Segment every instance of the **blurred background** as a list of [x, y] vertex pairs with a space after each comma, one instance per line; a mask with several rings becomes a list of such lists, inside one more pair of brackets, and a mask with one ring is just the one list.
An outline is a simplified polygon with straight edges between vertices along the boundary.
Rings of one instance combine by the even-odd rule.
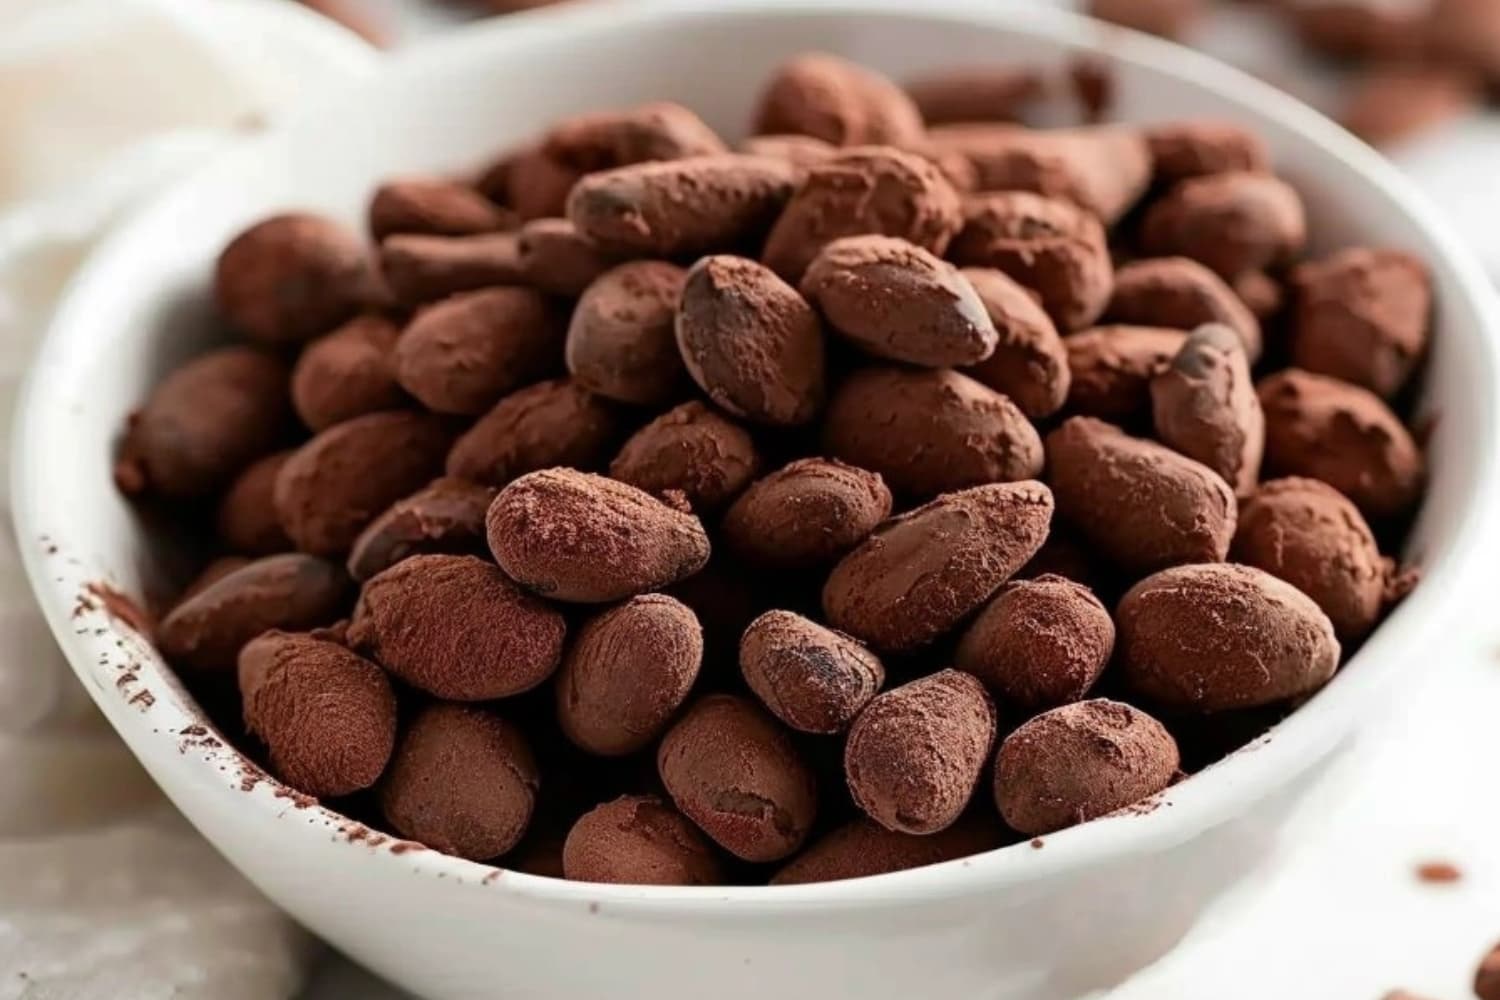
[[[375, 69], [382, 54], [485, 16], [529, 17], [538, 0], [0, 0], [0, 420], [7, 424], [13, 394], [58, 292], [91, 246], [134, 206], [245, 133]], [[397, 997], [314, 944], [266, 904], [175, 815], [91, 708], [33, 609], [9, 531], [0, 534], [0, 1000], [129, 997]], [[1473, 631], [1432, 652], [1425, 685], [1370, 726], [1369, 753], [1293, 828], [1278, 866], [1158, 965], [1111, 1000], [1378, 999], [1401, 987], [1433, 1000], [1471, 998], [1474, 963], [1500, 936], [1500, 854], [1492, 843], [1500, 812], [1488, 770], [1500, 747], [1490, 708], [1500, 697], [1500, 648], [1489, 593], [1452, 596], [1473, 606]], [[1500, 279], [1500, 0], [1011, 0], [1012, 6], [1066, 5], [1215, 54], [1317, 106], [1384, 151], [1411, 176]]]

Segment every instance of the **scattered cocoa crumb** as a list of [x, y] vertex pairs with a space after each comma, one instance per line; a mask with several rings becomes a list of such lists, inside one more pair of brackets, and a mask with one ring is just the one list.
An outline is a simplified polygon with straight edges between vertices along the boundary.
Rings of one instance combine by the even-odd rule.
[[481, 879], [481, 884], [487, 885], [500, 878], [503, 873], [501, 870], [497, 869], [489, 873]]
[[118, 677], [115, 682], [117, 687], [122, 689], [134, 683], [139, 679], [133, 669], [128, 669]]
[[389, 848], [391, 853], [399, 855], [412, 851], [425, 850], [424, 846], [418, 843], [410, 841], [395, 841]]
[[1101, 122], [1111, 114], [1115, 100], [1115, 80], [1111, 67], [1097, 59], [1084, 57], [1075, 60], [1069, 67], [1069, 76], [1073, 91], [1086, 121], [1091, 124]]
[[297, 809], [304, 809], [317, 805], [317, 798], [284, 786], [280, 786], [274, 792], [275, 797], [289, 799]]
[[1045, 842], [1043, 838], [1038, 837], [1033, 839], [1029, 842], [1032, 849], [1040, 849], [1044, 846]]
[[[97, 581], [86, 585], [86, 592], [101, 603], [106, 613], [116, 620], [122, 622], [143, 636], [150, 636], [152, 628], [151, 618], [133, 599], [106, 583]], [[79, 606], [85, 610], [95, 610], [95, 605], [80, 594]], [[78, 607], [75, 607], [75, 617], [81, 613]]]
[[154, 696], [149, 690], [141, 690], [135, 694], [129, 699], [129, 703], [137, 705], [144, 709], [152, 707], [155, 701]]
[[590, 902], [588, 908], [589, 914], [598, 914], [601, 905], [597, 902]]
[[1448, 884], [1460, 881], [1463, 876], [1462, 871], [1456, 866], [1451, 863], [1443, 861], [1430, 861], [1419, 864], [1416, 869], [1417, 876], [1420, 881], [1430, 884]]

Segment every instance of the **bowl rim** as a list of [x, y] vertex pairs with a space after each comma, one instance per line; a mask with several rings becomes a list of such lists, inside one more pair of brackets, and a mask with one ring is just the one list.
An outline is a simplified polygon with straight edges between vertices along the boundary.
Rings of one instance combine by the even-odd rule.
[[[1258, 739], [1153, 800], [1155, 808], [1130, 810], [1042, 837], [1043, 851], [1019, 842], [975, 856], [916, 869], [836, 882], [780, 886], [658, 887], [579, 883], [518, 872], [426, 850], [372, 850], [371, 864], [399, 866], [395, 870], [508, 893], [535, 903], [584, 904], [649, 915], [695, 914], [729, 919], [789, 909], [867, 907], [959, 897], [1095, 867], [1132, 855], [1163, 850], [1225, 820], [1300, 773], [1348, 734], [1359, 707], [1388, 680], [1398, 660], [1454, 613], [1444, 596], [1461, 590], [1479, 570], [1484, 500], [1500, 492], [1500, 462], [1490, 449], [1479, 449], [1469, 476], [1471, 489], [1444, 557], [1425, 568], [1426, 580], [1350, 660], [1380, 660], [1341, 672], [1329, 686]], [[1256, 78], [1187, 48], [1061, 10], [996, 6], [970, 0], [931, 0], [915, 13], [877, 0], [717, 0], [711, 7], [689, 0], [664, 0], [650, 5], [573, 3], [478, 25], [392, 55], [376, 75], [414, 75], [431, 62], [474, 47], [495, 59], [539, 39], [577, 32], [665, 30], [688, 19], [824, 19], [841, 16], [915, 22], [959, 22], [1044, 38], [1062, 48], [1123, 64], [1143, 65], [1272, 117], [1382, 190], [1440, 255], [1435, 264], [1482, 322], [1469, 363], [1485, 384], [1500, 385], [1500, 309], [1481, 268], [1406, 178], [1382, 156], [1312, 109]], [[60, 581], [38, 540], [44, 510], [57, 502], [38, 485], [50, 456], [36, 430], [45, 425], [50, 406], [40, 373], [63, 367], [89, 328], [91, 289], [125, 268], [132, 235], [196, 183], [256, 153], [254, 141], [231, 150], [146, 206], [97, 248], [69, 285], [40, 344], [16, 410], [12, 466], [14, 523], [31, 585], [74, 671], [121, 734], [158, 745], [154, 763], [189, 783], [217, 791], [218, 809], [257, 809], [292, 824], [288, 837], [328, 837], [328, 827], [353, 821], [322, 807], [288, 810], [287, 797], [298, 797], [225, 744], [183, 753], [181, 731], [210, 723], [184, 696], [162, 661], [147, 656], [139, 668], [172, 694], [156, 700], [150, 715], [124, 710], [122, 701], [88, 681], [98, 641], [74, 628], [78, 587]], [[1495, 438], [1497, 392], [1479, 402], [1479, 427]], [[224, 777], [225, 763], [256, 772], [259, 786], [246, 795], [235, 777]], [[149, 750], [132, 747], [144, 761]], [[350, 837], [368, 850], [372, 842]]]

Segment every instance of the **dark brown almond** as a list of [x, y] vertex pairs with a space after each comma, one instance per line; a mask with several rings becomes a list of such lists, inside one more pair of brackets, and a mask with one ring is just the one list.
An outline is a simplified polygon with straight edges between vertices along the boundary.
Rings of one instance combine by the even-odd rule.
[[515, 585], [493, 564], [470, 555], [413, 555], [378, 574], [365, 584], [347, 634], [351, 647], [373, 659], [400, 680], [435, 697], [453, 701], [482, 701], [511, 696], [534, 688], [550, 677], [561, 659], [565, 625], [561, 614]]
[[293, 547], [277, 517], [273, 501], [275, 481], [282, 466], [293, 452], [289, 450], [274, 453], [252, 463], [239, 475], [221, 499], [218, 507], [216, 521], [220, 540], [233, 551], [255, 556], [266, 555], [289, 550]]
[[1182, 255], [1197, 260], [1228, 279], [1244, 271], [1261, 270], [1287, 262], [1303, 249], [1307, 235], [1305, 215], [1300, 197], [1289, 184], [1271, 175], [1257, 172], [1227, 172], [1182, 180], [1148, 210], [1142, 226], [1142, 244], [1147, 253], [1158, 256]]
[[879, 475], [831, 459], [809, 458], [795, 461], [752, 484], [726, 513], [721, 525], [724, 542], [746, 561], [762, 566], [783, 569], [805, 569], [830, 563], [861, 542], [892, 512], [892, 496]]
[[746, 630], [739, 645], [739, 666], [748, 686], [775, 716], [795, 730], [824, 735], [842, 733], [884, 684], [885, 672], [879, 657], [851, 638], [789, 611], [771, 610], [757, 618]]
[[795, 290], [762, 265], [744, 258], [712, 255], [697, 262], [688, 272], [676, 318], [676, 342], [689, 374], [717, 405], [737, 416], [778, 426], [794, 426], [809, 422], [822, 404], [824, 392], [824, 346], [821, 326], [814, 311]]
[[277, 358], [252, 347], [224, 347], [198, 356], [171, 372], [157, 385], [141, 408], [130, 416], [114, 471], [115, 484], [127, 495], [150, 494], [177, 499], [201, 497], [227, 487], [250, 462], [275, 450], [292, 425], [287, 369]]
[[403, 234], [387, 237], [380, 245], [381, 270], [385, 281], [397, 302], [409, 307], [439, 300], [458, 293], [497, 286], [524, 284], [526, 276], [521, 262], [518, 233], [503, 232], [461, 237]]
[[573, 311], [566, 339], [566, 364], [575, 381], [594, 393], [626, 403], [659, 407], [683, 395], [687, 380], [675, 339], [674, 323], [686, 276], [685, 270], [664, 261], [633, 261], [610, 269], [588, 286]]
[[605, 251], [627, 255], [672, 258], [729, 250], [753, 243], [767, 231], [792, 193], [799, 171], [789, 163], [776, 159], [735, 154], [720, 155], [634, 165], [588, 175], [576, 185], [568, 199], [567, 215], [577, 229]]
[[664, 101], [645, 104], [625, 110], [590, 112], [563, 120], [550, 129], [541, 143], [541, 153], [565, 168], [584, 174], [649, 161], [671, 160], [728, 152], [723, 142], [694, 112], [679, 104]]
[[213, 295], [220, 310], [233, 326], [253, 340], [267, 344], [299, 343], [333, 329], [353, 316], [372, 299], [372, 271], [364, 246], [354, 232], [332, 219], [305, 213], [291, 213], [274, 216], [245, 229], [226, 246], [216, 262]]
[[506, 394], [541, 377], [554, 367], [564, 339], [558, 318], [540, 293], [526, 288], [492, 288], [455, 296], [422, 310], [401, 335], [394, 352], [395, 374], [402, 387], [434, 412], [472, 416], [483, 413]]
[[556, 682], [557, 717], [563, 732], [573, 744], [595, 755], [620, 756], [646, 748], [658, 738], [687, 697], [699, 673], [703, 655], [703, 632], [693, 612], [674, 598], [660, 594], [644, 594], [600, 613], [582, 625], [566, 654]]
[[1226, 172], [1245, 171], [1264, 172], [1270, 169], [1270, 156], [1264, 140], [1257, 134], [1232, 122], [1202, 119], [1170, 122], [1147, 127], [1145, 134], [1153, 162], [1155, 180], [1172, 183], [1186, 178]]
[[843, 236], [874, 234], [899, 237], [940, 256], [962, 223], [958, 194], [939, 168], [923, 156], [878, 145], [848, 148], [807, 169], [806, 178], [788, 203], [767, 238], [762, 260], [782, 277], [795, 283], [826, 244]]
[[1338, 666], [1340, 650], [1331, 621], [1313, 600], [1291, 585], [1257, 568], [1235, 564], [1178, 565], [1141, 580], [1122, 599], [1115, 615], [1119, 631], [1118, 661], [1125, 678], [1134, 690], [1168, 709], [1210, 712], [1266, 705], [1310, 694], [1328, 681]]
[[716, 693], [698, 700], [664, 737], [656, 755], [662, 782], [678, 808], [720, 846], [741, 859], [756, 862], [776, 861], [791, 855], [802, 845], [813, 823], [817, 807], [816, 781], [789, 737], [768, 715], [746, 700]]
[[671, 490], [680, 491], [696, 511], [713, 511], [723, 507], [743, 491], [760, 469], [761, 459], [750, 433], [703, 403], [694, 401], [682, 404], [651, 421], [628, 439], [609, 466], [609, 476], [657, 496]]
[[176, 666], [205, 671], [233, 671], [240, 649], [253, 638], [270, 629], [298, 631], [332, 623], [345, 612], [351, 592], [350, 581], [341, 568], [322, 559], [298, 553], [287, 553], [258, 559], [225, 576], [193, 596], [179, 603], [157, 628], [154, 639], [165, 657]]
[[1070, 412], [1126, 423], [1149, 416], [1151, 404], [1150, 384], [1153, 378], [1168, 367], [1187, 339], [1187, 331], [1149, 327], [1117, 325], [1096, 327], [1064, 338], [1071, 381], [1067, 404]]
[[614, 404], [587, 391], [571, 379], [556, 379], [529, 386], [505, 397], [455, 441], [445, 460], [447, 475], [499, 487], [526, 473], [554, 466], [590, 469], [602, 467], [622, 433], [622, 416]]
[[830, 402], [823, 428], [823, 445], [829, 455], [882, 476], [896, 494], [920, 498], [980, 484], [1028, 479], [1040, 474], [1044, 456], [1039, 435], [1023, 413], [1008, 398], [956, 371], [871, 368], [855, 372], [838, 387]]
[[955, 824], [968, 804], [990, 755], [996, 733], [996, 710], [978, 679], [949, 668], [878, 695], [860, 714], [849, 731], [844, 757], [846, 782], [856, 805], [886, 830], [927, 836]]
[[406, 411], [387, 411], [357, 417], [324, 430], [293, 453], [278, 472], [274, 489], [274, 503], [280, 525], [299, 550], [317, 555], [339, 556], [345, 553], [368, 523], [395, 501], [409, 495], [439, 474], [451, 437], [446, 425], [433, 415]]
[[990, 65], [951, 69], [923, 76], [906, 83], [905, 89], [918, 108], [928, 126], [962, 122], [1017, 122], [1026, 110], [1046, 94], [1048, 84], [1042, 72], [1034, 68]]
[[515, 215], [497, 205], [474, 188], [460, 182], [432, 177], [404, 177], [386, 181], [376, 189], [368, 208], [368, 226], [374, 241], [379, 242], [392, 233], [409, 233], [459, 237], [514, 228]]
[[1113, 272], [1104, 230], [1097, 218], [1069, 202], [1022, 191], [989, 193], [971, 198], [966, 206], [963, 227], [950, 247], [949, 258], [966, 267], [995, 267], [1038, 294], [1044, 309], [1062, 331], [1082, 329], [1099, 317], [1108, 302], [1113, 288]]
[[1179, 563], [1223, 561], [1227, 553], [1236, 525], [1236, 503], [1232, 488], [1213, 470], [1155, 442], [1128, 436], [1116, 426], [1088, 417], [1074, 417], [1047, 436], [1048, 482], [1056, 496], [1059, 514], [1111, 561], [1137, 575]]
[[825, 245], [809, 266], [799, 286], [803, 296], [819, 310], [829, 325], [869, 354], [886, 359], [930, 367], [945, 367], [980, 363], [994, 351], [997, 337], [983, 303], [958, 269], [925, 250], [897, 237], [855, 236], [839, 239]]
[[532, 591], [562, 601], [592, 603], [612, 601], [665, 587], [701, 570], [708, 560], [709, 540], [698, 519], [621, 482], [569, 469], [549, 469], [525, 475], [501, 490], [488, 512], [487, 531], [491, 551], [505, 572]]
[[291, 399], [298, 415], [311, 430], [318, 431], [361, 414], [400, 407], [407, 399], [396, 379], [392, 355], [400, 330], [384, 317], [369, 315], [358, 317], [308, 345], [298, 359], [291, 376]]
[[672, 807], [654, 796], [625, 796], [597, 806], [579, 818], [567, 835], [562, 854], [563, 875], [571, 881], [640, 885], [717, 885], [724, 879], [719, 861], [696, 827]]
[[492, 488], [446, 476], [436, 480], [406, 498], [399, 500], [372, 521], [354, 542], [347, 563], [349, 574], [359, 581], [367, 580], [405, 558], [419, 553], [482, 554], [487, 551], [484, 530], [485, 515], [496, 491]]
[[1235, 332], [1226, 326], [1211, 324], [1196, 328], [1167, 367], [1152, 379], [1150, 388], [1154, 424], [1158, 438], [1172, 448], [1212, 469], [1233, 487], [1238, 496], [1249, 495], [1257, 483], [1264, 446], [1264, 419], [1242, 344]]
[[990, 598], [1000, 586], [1036, 553], [1048, 533], [1053, 511], [1052, 493], [1042, 483], [1030, 481], [982, 486], [941, 496], [921, 507], [886, 522], [836, 565], [823, 587], [823, 607], [829, 624], [882, 650], [903, 651], [921, 647], [951, 629]]
[[1200, 263], [1185, 257], [1170, 257], [1133, 261], [1115, 271], [1114, 290], [1103, 317], [1112, 323], [1190, 330], [1207, 323], [1221, 323], [1232, 329], [1239, 338], [1251, 363], [1259, 359], [1262, 348], [1260, 324], [1255, 315], [1224, 280]]
[[989, 358], [965, 370], [965, 374], [1012, 400], [1027, 417], [1036, 420], [1049, 416], [1062, 407], [1068, 395], [1071, 379], [1066, 348], [1053, 323], [1032, 293], [1003, 272], [993, 268], [966, 268], [961, 271], [979, 298], [997, 333], [997, 346]]
[[922, 138], [923, 118], [907, 94], [887, 78], [866, 67], [826, 53], [807, 53], [792, 58], [777, 69], [761, 96], [754, 117], [753, 130], [758, 133], [792, 133], [812, 136], [839, 146], [875, 144], [901, 145]]
[[519, 231], [517, 243], [520, 270], [527, 285], [548, 294], [569, 297], [579, 296], [600, 275], [611, 267], [615, 261], [579, 232], [570, 220], [563, 218], [540, 218], [526, 223]]

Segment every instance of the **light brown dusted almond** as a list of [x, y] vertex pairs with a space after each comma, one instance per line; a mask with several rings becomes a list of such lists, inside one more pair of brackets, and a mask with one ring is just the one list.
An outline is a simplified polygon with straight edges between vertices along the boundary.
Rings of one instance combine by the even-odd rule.
[[838, 147], [821, 139], [807, 135], [785, 133], [750, 136], [744, 139], [738, 149], [745, 154], [771, 157], [785, 160], [800, 168], [805, 168], [827, 159], [837, 152]]
[[894, 368], [864, 368], [845, 379], [833, 393], [823, 427], [823, 444], [828, 455], [881, 475], [895, 493], [920, 498], [984, 483], [1020, 480], [1040, 475], [1044, 454], [1036, 430], [1011, 400], [969, 377], [948, 369], [918, 370]]
[[463, 236], [511, 229], [516, 221], [514, 214], [492, 202], [477, 190], [461, 182], [439, 178], [410, 176], [391, 179], [381, 184], [372, 196], [368, 211], [368, 224], [371, 235], [377, 243], [393, 233], [411, 233], [444, 236]]
[[394, 234], [381, 242], [379, 253], [382, 272], [386, 285], [397, 302], [409, 307], [439, 300], [458, 293], [497, 286], [522, 284], [525, 280], [520, 254], [518, 234], [513, 231], [456, 237], [415, 234]]
[[1151, 404], [1150, 387], [1152, 378], [1168, 367], [1187, 339], [1186, 330], [1120, 325], [1093, 327], [1065, 338], [1071, 382], [1067, 404], [1070, 412], [1126, 423], [1149, 414]]
[[518, 231], [516, 246], [518, 265], [525, 284], [548, 294], [569, 297], [579, 296], [600, 275], [610, 268], [614, 262], [613, 258], [598, 248], [566, 218], [539, 218], [528, 222]]
[[720, 527], [725, 543], [745, 560], [761, 566], [783, 569], [801, 569], [826, 564], [864, 540], [892, 511], [892, 495], [879, 475], [832, 459], [808, 458], [796, 460], [752, 484], [727, 512]]
[[1213, 323], [1194, 329], [1167, 368], [1153, 377], [1150, 388], [1156, 437], [1179, 452], [1206, 465], [1226, 480], [1242, 498], [1255, 489], [1264, 447], [1264, 418], [1241, 341], [1232, 329]]
[[1011, 399], [1026, 416], [1034, 420], [1049, 416], [1061, 408], [1067, 397], [1071, 381], [1066, 348], [1053, 323], [1031, 292], [1000, 270], [992, 268], [965, 268], [961, 272], [979, 297], [997, 333], [996, 348], [989, 358], [965, 370], [965, 374]]
[[886, 359], [929, 367], [959, 366], [981, 362], [993, 352], [997, 337], [984, 304], [966, 278], [954, 266], [901, 238], [865, 235], [842, 238], [825, 245], [806, 271], [800, 286], [803, 295], [821, 312], [828, 324], [867, 353]]
[[870, 702], [851, 727], [845, 747], [844, 764], [848, 789], [859, 808], [887, 830], [922, 835], [937, 833], [956, 822], [968, 804], [990, 755], [996, 732], [996, 709], [979, 681], [970, 675], [948, 668], [883, 693]]
[[786, 732], [768, 715], [746, 699], [715, 693], [698, 700], [666, 734], [657, 751], [657, 766], [663, 783], [677, 807], [719, 845], [740, 859], [757, 862], [777, 861], [794, 853], [807, 837], [817, 811], [816, 780]]
[[577, 820], [568, 833], [562, 848], [562, 873], [571, 881], [641, 885], [718, 885], [724, 880], [718, 857], [695, 826], [672, 807], [654, 796], [624, 796], [596, 806]]
[[975, 65], [929, 73], [906, 83], [905, 89], [919, 108], [926, 123], [931, 126], [953, 123], [994, 122], [1012, 122], [1018, 120], [1023, 111], [1046, 94], [1048, 83], [1043, 73], [1036, 68], [1025, 66]]
[[588, 469], [600, 468], [623, 433], [623, 418], [617, 405], [588, 391], [571, 379], [553, 379], [528, 386], [503, 398], [454, 442], [446, 458], [447, 475], [497, 487], [527, 473], [556, 465]]
[[672, 160], [727, 152], [725, 145], [709, 126], [691, 110], [674, 102], [660, 101], [640, 105], [629, 109], [589, 112], [573, 116], [555, 124], [542, 139], [541, 153], [565, 167], [585, 174], [647, 161]]
[[293, 370], [290, 386], [293, 405], [302, 421], [312, 430], [318, 431], [361, 414], [400, 407], [407, 398], [395, 378], [393, 352], [400, 330], [385, 317], [367, 315], [357, 317], [330, 333], [308, 344], [299, 357]]
[[823, 607], [829, 624], [882, 650], [903, 651], [918, 648], [950, 630], [982, 604], [1038, 551], [1048, 533], [1053, 513], [1052, 491], [1037, 481], [980, 486], [942, 496], [921, 507], [887, 521], [836, 565], [823, 588]]
[[815, 312], [799, 294], [767, 268], [746, 258], [721, 255], [702, 258], [688, 271], [676, 319], [676, 342], [689, 374], [717, 405], [737, 416], [777, 426], [795, 426], [812, 421], [824, 398], [824, 345], [821, 325]]
[[1141, 243], [1146, 251], [1155, 256], [1179, 255], [1197, 260], [1227, 279], [1246, 271], [1261, 270], [1287, 262], [1301, 250], [1307, 239], [1306, 220], [1300, 196], [1289, 184], [1270, 174], [1243, 171], [1219, 173], [1182, 180], [1148, 209], [1142, 225]]
[[574, 308], [566, 339], [566, 364], [575, 381], [595, 393], [621, 402], [645, 406], [661, 406], [683, 395], [687, 380], [675, 339], [674, 322], [686, 275], [685, 270], [667, 262], [643, 260], [624, 263], [606, 272], [589, 285]]
[[1330, 620], [1312, 599], [1291, 585], [1257, 568], [1234, 564], [1172, 566], [1139, 582], [1121, 600], [1116, 615], [1119, 632], [1119, 666], [1132, 688], [1169, 709], [1209, 712], [1266, 705], [1312, 693], [1333, 677], [1341, 651]]
[[682, 493], [695, 510], [717, 510], [741, 492], [759, 471], [761, 459], [750, 433], [701, 401], [694, 400], [671, 409], [648, 423], [628, 439], [609, 466], [609, 476], [657, 496], [673, 489]]
[[1172, 182], [1190, 177], [1233, 171], [1266, 171], [1270, 164], [1269, 152], [1260, 136], [1232, 122], [1208, 119], [1198, 119], [1163, 123], [1148, 127], [1145, 135], [1152, 156], [1155, 180]]
[[855, 640], [790, 611], [774, 610], [762, 614], [747, 627], [739, 646], [739, 666], [748, 686], [775, 716], [795, 730], [824, 735], [843, 732], [885, 682], [885, 669], [877, 656]]
[[487, 530], [491, 551], [504, 571], [524, 586], [544, 596], [563, 601], [593, 603], [612, 601], [666, 587], [701, 570], [709, 558], [709, 539], [698, 519], [624, 483], [570, 469], [554, 468], [527, 474], [501, 490], [488, 512]]
[[542, 376], [554, 366], [563, 340], [558, 319], [543, 296], [532, 289], [511, 287], [487, 289], [455, 296], [419, 312], [397, 341], [394, 353], [395, 374], [402, 387], [434, 412], [464, 415], [481, 415], [505, 394]]
[[450, 477], [436, 480], [409, 496], [397, 501], [368, 525], [353, 544], [346, 565], [351, 576], [363, 582], [411, 555], [436, 553], [477, 554], [485, 551], [484, 518], [495, 493], [493, 488]]
[[486, 169], [477, 183], [482, 192], [493, 199], [512, 208], [526, 221], [561, 216], [569, 193], [581, 176], [580, 172], [558, 162], [544, 152], [538, 144], [504, 154]]
[[948, 257], [963, 267], [992, 267], [1000, 270], [1037, 294], [1045, 311], [1062, 331], [1080, 330], [1094, 322], [1105, 308], [1113, 289], [1113, 269], [1104, 229], [1096, 217], [1066, 200], [1047, 198], [1027, 191], [1006, 191], [973, 196], [965, 204], [963, 226], [950, 247]]
[[921, 155], [883, 146], [850, 147], [807, 169], [806, 177], [786, 206], [766, 240], [762, 261], [788, 281], [799, 281], [806, 268], [827, 243], [845, 236], [872, 234], [899, 237], [941, 256], [963, 221], [958, 193], [939, 167]]
[[1103, 318], [1111, 323], [1191, 330], [1205, 323], [1223, 323], [1238, 335], [1251, 364], [1259, 359], [1262, 348], [1261, 326], [1255, 315], [1225, 281], [1205, 266], [1187, 257], [1165, 257], [1132, 261], [1115, 271], [1114, 289]]
[[718, 155], [638, 164], [587, 175], [574, 187], [568, 199], [567, 215], [580, 232], [608, 253], [671, 258], [730, 250], [752, 243], [767, 231], [791, 195], [798, 177], [798, 168], [783, 160], [737, 154]]
[[578, 631], [565, 656], [555, 684], [558, 721], [569, 741], [592, 754], [619, 757], [647, 747], [660, 735], [688, 695], [698, 675], [703, 655], [703, 633], [694, 612], [676, 599], [662, 594], [644, 594], [608, 609], [587, 621]]
[[1048, 480], [1057, 501], [1058, 513], [1113, 562], [1129, 573], [1141, 574], [1179, 563], [1223, 561], [1227, 553], [1236, 525], [1236, 500], [1228, 484], [1209, 468], [1155, 442], [1128, 436], [1116, 426], [1088, 417], [1074, 417], [1047, 436]]
[[833, 881], [890, 873], [963, 858], [998, 848], [1004, 843], [1003, 830], [997, 821], [966, 817], [942, 831], [928, 835], [914, 835], [890, 831], [867, 818], [860, 818], [828, 833], [810, 845], [771, 877], [771, 885], [783, 885]]
[[788, 133], [812, 136], [838, 146], [874, 144], [905, 145], [923, 138], [923, 118], [907, 94], [887, 78], [870, 69], [833, 55], [815, 52], [798, 55], [778, 67], [760, 98], [754, 116], [754, 131], [761, 133]]

